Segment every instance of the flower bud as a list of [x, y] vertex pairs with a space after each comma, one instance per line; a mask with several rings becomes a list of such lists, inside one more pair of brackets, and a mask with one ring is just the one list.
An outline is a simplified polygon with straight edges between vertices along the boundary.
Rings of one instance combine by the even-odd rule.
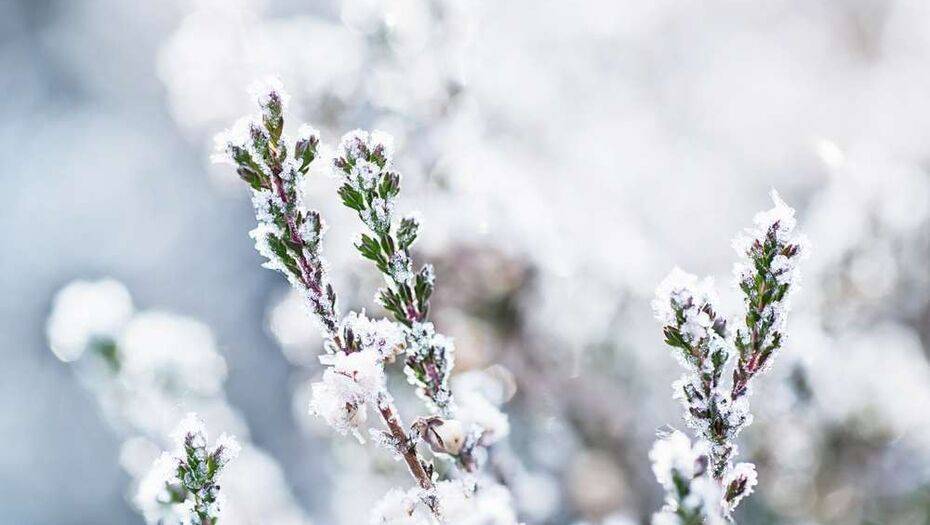
[[423, 440], [427, 442], [433, 452], [449, 454], [454, 456], [460, 453], [465, 442], [465, 433], [462, 423], [453, 419], [444, 419], [435, 417], [421, 418], [414, 423], [413, 427]]

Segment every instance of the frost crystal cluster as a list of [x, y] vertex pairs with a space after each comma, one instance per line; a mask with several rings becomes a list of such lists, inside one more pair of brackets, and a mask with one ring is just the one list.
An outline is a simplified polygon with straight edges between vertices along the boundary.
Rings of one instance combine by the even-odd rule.
[[[696, 491], [706, 500], [700, 507], [718, 509], [726, 519], [743, 498], [751, 493], [756, 482], [755, 467], [748, 463], [733, 464], [732, 459], [737, 454], [736, 437], [752, 420], [748, 401], [752, 379], [770, 366], [783, 341], [790, 296], [797, 287], [799, 277], [797, 262], [807, 254], [807, 240], [797, 233], [794, 213], [773, 190], [774, 208], [756, 215], [753, 226], [733, 242], [740, 259], [734, 269], [737, 284], [745, 299], [744, 322], [732, 337], [728, 332], [726, 320], [719, 312], [711, 279], [701, 280], [677, 268], [658, 286], [653, 306], [656, 317], [662, 322], [665, 340], [687, 372], [673, 384], [674, 395], [684, 406], [684, 418], [699, 438], [697, 460], [689, 459], [685, 451], [692, 450], [688, 438], [679, 432], [662, 437], [651, 454], [656, 475], [668, 492], [670, 503], [656, 518], [656, 523], [692, 523], [689, 517], [698, 511], [693, 505], [684, 510], [683, 488]], [[716, 491], [716, 505], [709, 504], [707, 483]], [[724, 374], [734, 361], [731, 382], [724, 384]]]
[[179, 525], [215, 525], [219, 521], [224, 499], [220, 493], [219, 478], [229, 463], [239, 455], [241, 448], [236, 439], [223, 433], [212, 448], [208, 447], [207, 431], [203, 422], [195, 413], [190, 413], [179, 425], [175, 432], [176, 448], [173, 453], [165, 452], [154, 462], [151, 470], [140, 483], [135, 501], [143, 511], [146, 521], [151, 524]]
[[[416, 215], [396, 219], [394, 211], [402, 177], [393, 169], [393, 139], [385, 133], [356, 130], [344, 136], [331, 163], [341, 183], [338, 193], [344, 205], [355, 211], [365, 228], [354, 245], [364, 258], [373, 261], [387, 283], [378, 293], [377, 300], [394, 318], [376, 320], [354, 311], [340, 318], [335, 293], [327, 278], [320, 248], [325, 227], [319, 213], [305, 206], [299, 189], [318, 155], [319, 135], [304, 125], [293, 145], [284, 133], [283, 113], [288, 98], [277, 82], [271, 82], [257, 93], [260, 114], [243, 120], [217, 138], [218, 160], [231, 162], [251, 188], [259, 226], [252, 232], [258, 251], [268, 259], [264, 266], [283, 272], [294, 288], [298, 290], [323, 328], [325, 354], [319, 358], [325, 369], [321, 380], [311, 385], [310, 411], [342, 434], [351, 433], [360, 439], [370, 410], [380, 417], [384, 430], [368, 429], [376, 444], [387, 447], [397, 459], [402, 459], [418, 485], [403, 497], [414, 502], [404, 523], [413, 523], [423, 511], [428, 520], [445, 519], [451, 505], [440, 495], [449, 482], [441, 482], [434, 466], [417, 448], [422, 440], [437, 457], [445, 458], [469, 476], [477, 473], [488, 446], [507, 435], [506, 417], [492, 403], [481, 407], [479, 401], [470, 401], [472, 417], [468, 421], [458, 420], [449, 381], [454, 362], [453, 341], [437, 332], [428, 317], [435, 278], [431, 264], [416, 268], [410, 251], [419, 233], [420, 223]], [[405, 427], [386, 386], [385, 367], [402, 357], [405, 374], [432, 413]], [[478, 480], [470, 494], [491, 493], [500, 488], [491, 481]], [[482, 429], [481, 420], [493, 422], [495, 428]]]
[[435, 488], [429, 492], [416, 488], [405, 491], [394, 489], [387, 493], [374, 509], [372, 513], [372, 523], [387, 525], [417, 525], [430, 522], [431, 514], [428, 505], [423, 501], [434, 501], [441, 510], [441, 519], [446, 522], [461, 525], [496, 525], [515, 524], [516, 520], [508, 491], [499, 485], [479, 486], [472, 482], [460, 480], [447, 480], [436, 483]]

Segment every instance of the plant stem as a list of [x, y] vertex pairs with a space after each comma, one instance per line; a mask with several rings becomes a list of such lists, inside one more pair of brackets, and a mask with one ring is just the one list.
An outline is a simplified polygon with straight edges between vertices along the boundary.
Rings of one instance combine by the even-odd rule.
[[417, 481], [420, 487], [425, 490], [430, 490], [434, 487], [431, 477], [426, 471], [417, 453], [415, 442], [409, 439], [399, 415], [393, 403], [388, 397], [379, 400], [378, 406], [382, 419], [393, 437], [397, 440], [398, 450], [402, 455], [411, 474]]

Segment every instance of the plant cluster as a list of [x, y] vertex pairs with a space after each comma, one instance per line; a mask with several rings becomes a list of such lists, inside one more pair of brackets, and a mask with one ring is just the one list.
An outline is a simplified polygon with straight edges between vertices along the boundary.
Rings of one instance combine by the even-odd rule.
[[[231, 163], [251, 189], [258, 225], [251, 233], [257, 249], [267, 260], [264, 266], [284, 273], [293, 287], [299, 291], [323, 330], [325, 354], [319, 358], [324, 367], [322, 379], [312, 385], [311, 413], [319, 416], [338, 432], [362, 438], [361, 430], [371, 410], [379, 415], [383, 429], [368, 429], [375, 442], [403, 460], [418, 487], [403, 497], [417, 504], [404, 506], [410, 523], [419, 523], [415, 509], [422, 505], [435, 520], [449, 520], [462, 508], [450, 494], [454, 492], [473, 505], [495, 489], [492, 484], [476, 482], [485, 447], [504, 436], [500, 429], [485, 429], [475, 421], [456, 420], [456, 406], [448, 384], [454, 364], [454, 345], [450, 339], [437, 332], [428, 318], [430, 298], [436, 283], [432, 266], [426, 264], [415, 270], [410, 250], [419, 233], [420, 223], [413, 215], [396, 220], [394, 210], [402, 179], [393, 166], [392, 137], [380, 132], [353, 131], [344, 136], [331, 165], [342, 181], [338, 193], [343, 203], [356, 212], [366, 230], [354, 244], [363, 258], [373, 261], [387, 282], [377, 295], [378, 302], [394, 319], [369, 319], [363, 311], [340, 315], [335, 291], [329, 281], [321, 248], [326, 225], [318, 211], [306, 207], [300, 190], [320, 152], [319, 134], [308, 126], [302, 126], [293, 144], [284, 132], [284, 114], [288, 97], [275, 80], [255, 90], [260, 113], [243, 119], [217, 138], [218, 160]], [[405, 426], [387, 386], [384, 368], [402, 358], [405, 374], [427, 406], [431, 414], [417, 419], [410, 427]], [[417, 445], [425, 443], [434, 456], [447, 459], [460, 470], [461, 479], [440, 481], [436, 467]], [[378, 509], [397, 509], [395, 493], [374, 512], [373, 522], [401, 523], [378, 514]], [[485, 409], [498, 410], [490, 404]]]

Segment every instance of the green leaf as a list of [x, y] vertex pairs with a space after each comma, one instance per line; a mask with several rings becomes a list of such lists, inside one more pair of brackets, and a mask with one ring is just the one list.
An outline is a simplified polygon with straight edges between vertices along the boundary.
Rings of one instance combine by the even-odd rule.
[[365, 199], [363, 195], [348, 184], [345, 184], [337, 191], [342, 199], [344, 205], [359, 212], [365, 209]]
[[411, 245], [415, 242], [419, 232], [419, 224], [415, 218], [411, 217], [405, 217], [400, 222], [397, 232], [397, 236], [398, 244], [401, 250], [408, 250]]
[[400, 175], [395, 172], [387, 172], [382, 175], [382, 178], [378, 188], [378, 193], [381, 198], [388, 200], [396, 196], [400, 190]]
[[371, 260], [378, 264], [380, 269], [383, 264], [386, 270], [387, 259], [382, 254], [380, 244], [374, 239], [366, 234], [362, 234], [359, 242], [356, 247], [364, 258]]
[[287, 246], [283, 240], [273, 234], [269, 233], [267, 237], [267, 241], [273, 252], [292, 275], [299, 278], [301, 274], [299, 267], [295, 259], [289, 254]]
[[396, 320], [408, 326], [411, 324], [406, 314], [403, 303], [398, 295], [393, 290], [386, 288], [382, 288], [379, 292], [378, 299], [380, 304], [387, 310], [393, 314]]

